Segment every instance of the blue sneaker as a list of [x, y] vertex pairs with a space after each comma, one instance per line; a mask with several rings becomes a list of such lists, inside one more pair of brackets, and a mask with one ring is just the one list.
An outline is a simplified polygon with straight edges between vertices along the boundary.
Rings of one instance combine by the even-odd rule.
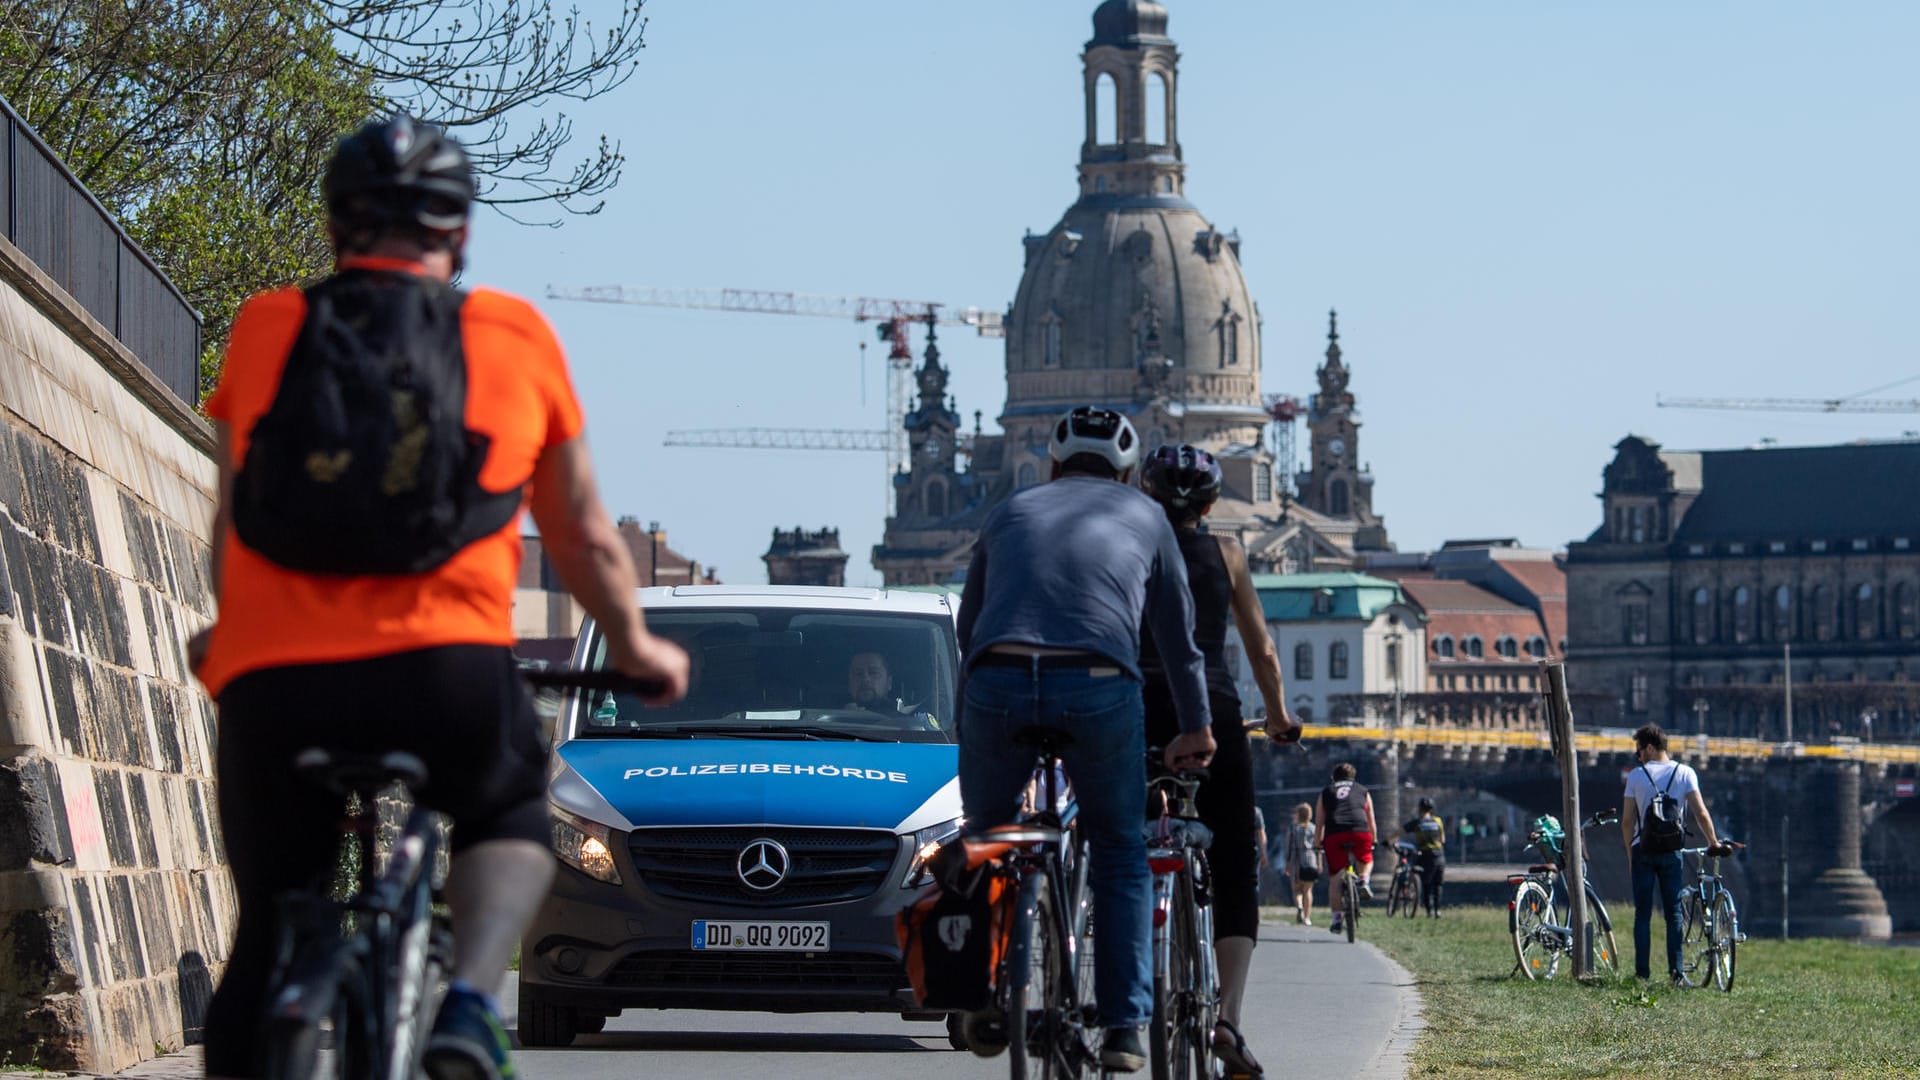
[[423, 1069], [432, 1080], [518, 1080], [518, 1073], [510, 1055], [510, 1042], [496, 1007], [490, 998], [463, 984], [455, 984], [449, 988], [428, 1041], [422, 1064]]

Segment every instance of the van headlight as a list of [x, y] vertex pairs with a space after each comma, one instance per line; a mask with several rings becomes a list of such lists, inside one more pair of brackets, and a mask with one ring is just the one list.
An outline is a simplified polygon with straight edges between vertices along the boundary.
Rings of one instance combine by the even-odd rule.
[[920, 887], [930, 882], [932, 877], [926, 866], [935, 853], [945, 844], [960, 834], [963, 819], [957, 818], [918, 830], [913, 836], [913, 855], [902, 887], [911, 888]]
[[555, 853], [562, 862], [596, 879], [610, 884], [619, 885], [622, 881], [612, 855], [610, 829], [555, 808], [550, 808], [552, 816], [551, 842]]

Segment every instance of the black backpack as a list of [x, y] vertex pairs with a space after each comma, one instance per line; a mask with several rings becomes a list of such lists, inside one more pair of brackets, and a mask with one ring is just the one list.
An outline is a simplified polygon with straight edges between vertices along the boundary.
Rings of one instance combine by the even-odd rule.
[[[1677, 762], [1670, 771], [1666, 785], [1650, 799], [1645, 819], [1640, 826], [1640, 844], [1647, 853], [1662, 854], [1677, 851], [1685, 846], [1686, 831], [1683, 820], [1683, 808], [1680, 800], [1671, 796], [1669, 792], [1680, 767]], [[1647, 775], [1650, 787], [1654, 781], [1644, 762], [1641, 767]]]
[[477, 483], [491, 440], [464, 427], [467, 375], [460, 316], [466, 294], [442, 283], [404, 272], [350, 269], [306, 289], [307, 315], [285, 363], [274, 400], [251, 431], [249, 446], [233, 484], [233, 520], [239, 540], [280, 567], [319, 575], [407, 575], [433, 570], [467, 545], [504, 527], [520, 509], [521, 489], [488, 493]]

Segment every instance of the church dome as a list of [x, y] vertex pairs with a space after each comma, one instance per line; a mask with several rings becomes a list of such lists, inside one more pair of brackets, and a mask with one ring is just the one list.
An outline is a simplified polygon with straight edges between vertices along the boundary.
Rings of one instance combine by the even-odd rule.
[[1107, 0], [1094, 14], [1096, 36], [1083, 55], [1088, 128], [1080, 156], [1080, 197], [1047, 234], [1027, 236], [1025, 268], [1007, 325], [1008, 402], [1001, 422], [1010, 432], [1076, 404], [1097, 403], [1125, 409], [1166, 428], [1161, 434], [1219, 446], [1258, 440], [1261, 422], [1259, 320], [1239, 263], [1239, 238], [1215, 228], [1184, 196], [1185, 167], [1177, 137], [1178, 52], [1166, 34], [1166, 8], [1149, 0]]
[[1147, 0], [1106, 0], [1093, 14], [1094, 38], [1090, 44], [1128, 45], [1136, 43], [1143, 39], [1165, 40], [1168, 21], [1167, 9], [1161, 4]]

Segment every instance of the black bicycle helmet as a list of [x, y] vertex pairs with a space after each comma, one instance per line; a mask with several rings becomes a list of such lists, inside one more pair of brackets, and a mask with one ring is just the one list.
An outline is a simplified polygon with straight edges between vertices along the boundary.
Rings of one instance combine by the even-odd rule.
[[1142, 469], [1141, 488], [1164, 507], [1170, 516], [1178, 520], [1197, 517], [1220, 496], [1223, 472], [1211, 453], [1190, 445], [1161, 445], [1148, 456]]
[[1096, 455], [1107, 461], [1116, 473], [1126, 472], [1137, 464], [1140, 456], [1139, 440], [1133, 427], [1124, 415], [1112, 410], [1083, 406], [1072, 410], [1057, 422], [1050, 440], [1050, 455], [1054, 462], [1065, 462], [1079, 454], [1086, 453]]
[[476, 192], [471, 161], [459, 143], [436, 126], [420, 123], [404, 112], [382, 119], [371, 120], [338, 142], [322, 183], [322, 194], [332, 221], [357, 225], [414, 226], [447, 232], [464, 226]]
[[1421, 797], [1418, 802], [1418, 810], [1423, 813], [1432, 811], [1435, 806], [1434, 801], [1429, 797]]

